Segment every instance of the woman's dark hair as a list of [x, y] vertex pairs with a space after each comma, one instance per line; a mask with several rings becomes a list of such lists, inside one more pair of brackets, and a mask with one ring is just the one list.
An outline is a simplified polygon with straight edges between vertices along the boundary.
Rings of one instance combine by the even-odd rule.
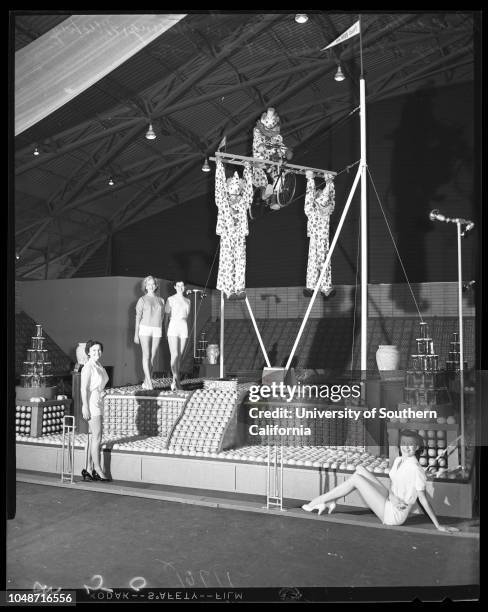
[[415, 454], [416, 458], [419, 459], [422, 451], [425, 446], [425, 440], [415, 431], [406, 429], [399, 432], [399, 446], [401, 445], [402, 439], [408, 438], [409, 439], [414, 440], [418, 448]]
[[85, 346], [85, 352], [88, 356], [89, 355], [89, 351], [93, 345], [99, 345], [102, 352], [103, 354], [103, 345], [100, 341], [96, 340], [88, 340]]

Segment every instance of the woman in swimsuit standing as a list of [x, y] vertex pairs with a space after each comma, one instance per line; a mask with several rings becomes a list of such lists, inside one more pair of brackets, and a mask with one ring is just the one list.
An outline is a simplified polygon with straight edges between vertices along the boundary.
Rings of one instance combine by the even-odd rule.
[[84, 419], [88, 421], [90, 433], [89, 442], [88, 464], [82, 471], [83, 480], [100, 480], [105, 481], [109, 479], [101, 468], [101, 450], [103, 415], [103, 391], [108, 381], [108, 376], [106, 371], [100, 363], [103, 347], [102, 343], [96, 340], [89, 340], [85, 346], [85, 351], [89, 358], [81, 372], [81, 382], [80, 386], [82, 402], [82, 414]]
[[157, 280], [152, 276], [148, 276], [141, 282], [142, 288], [145, 293], [138, 301], [136, 307], [135, 329], [134, 342], [141, 345], [142, 353], [142, 364], [145, 378], [142, 384], [143, 389], [153, 389], [152, 376], [154, 362], [159, 346], [162, 335], [162, 328], [164, 313], [164, 300], [155, 294], [159, 287]]
[[168, 297], [165, 308], [165, 312], [168, 316], [165, 318], [165, 322], [171, 358], [171, 367], [173, 378], [171, 385], [171, 390], [181, 389], [180, 378], [180, 373], [181, 361], [185, 348], [188, 337], [188, 328], [187, 319], [189, 315], [191, 304], [189, 299], [184, 296], [185, 286], [184, 281], [175, 281], [174, 286], [176, 294]]

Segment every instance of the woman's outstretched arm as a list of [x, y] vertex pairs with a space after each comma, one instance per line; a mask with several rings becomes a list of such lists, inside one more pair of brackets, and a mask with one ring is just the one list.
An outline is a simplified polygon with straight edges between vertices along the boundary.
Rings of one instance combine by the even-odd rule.
[[441, 531], [448, 532], [455, 532], [460, 530], [454, 527], [444, 526], [440, 525], [436, 516], [426, 496], [425, 491], [418, 491], [418, 500], [427, 513], [429, 517], [432, 521], [436, 528]]

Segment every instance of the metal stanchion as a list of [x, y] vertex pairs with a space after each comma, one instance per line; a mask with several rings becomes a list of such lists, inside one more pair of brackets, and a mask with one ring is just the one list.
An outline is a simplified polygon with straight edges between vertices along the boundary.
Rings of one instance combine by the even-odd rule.
[[267, 472], [267, 503], [266, 505], [267, 509], [277, 508], [283, 511], [284, 510], [283, 505], [283, 447], [273, 447], [273, 453], [271, 450], [271, 446], [268, 445]]
[[62, 439], [61, 479], [61, 482], [65, 483], [68, 482], [73, 483], [74, 469], [75, 430], [75, 417], [70, 415], [63, 416]]

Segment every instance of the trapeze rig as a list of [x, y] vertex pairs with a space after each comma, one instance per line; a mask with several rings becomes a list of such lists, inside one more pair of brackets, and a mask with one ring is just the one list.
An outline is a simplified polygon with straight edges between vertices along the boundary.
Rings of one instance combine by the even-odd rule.
[[324, 177], [326, 180], [333, 179], [338, 173], [333, 171], [292, 164], [285, 161], [275, 161], [252, 157], [250, 157], [234, 154], [224, 153], [217, 151], [214, 157], [210, 157], [210, 160], [215, 161], [219, 159], [225, 163], [244, 166], [247, 162], [253, 167], [259, 168], [268, 167], [275, 167], [281, 170], [298, 174], [305, 175], [307, 171], [312, 171], [317, 176]]

